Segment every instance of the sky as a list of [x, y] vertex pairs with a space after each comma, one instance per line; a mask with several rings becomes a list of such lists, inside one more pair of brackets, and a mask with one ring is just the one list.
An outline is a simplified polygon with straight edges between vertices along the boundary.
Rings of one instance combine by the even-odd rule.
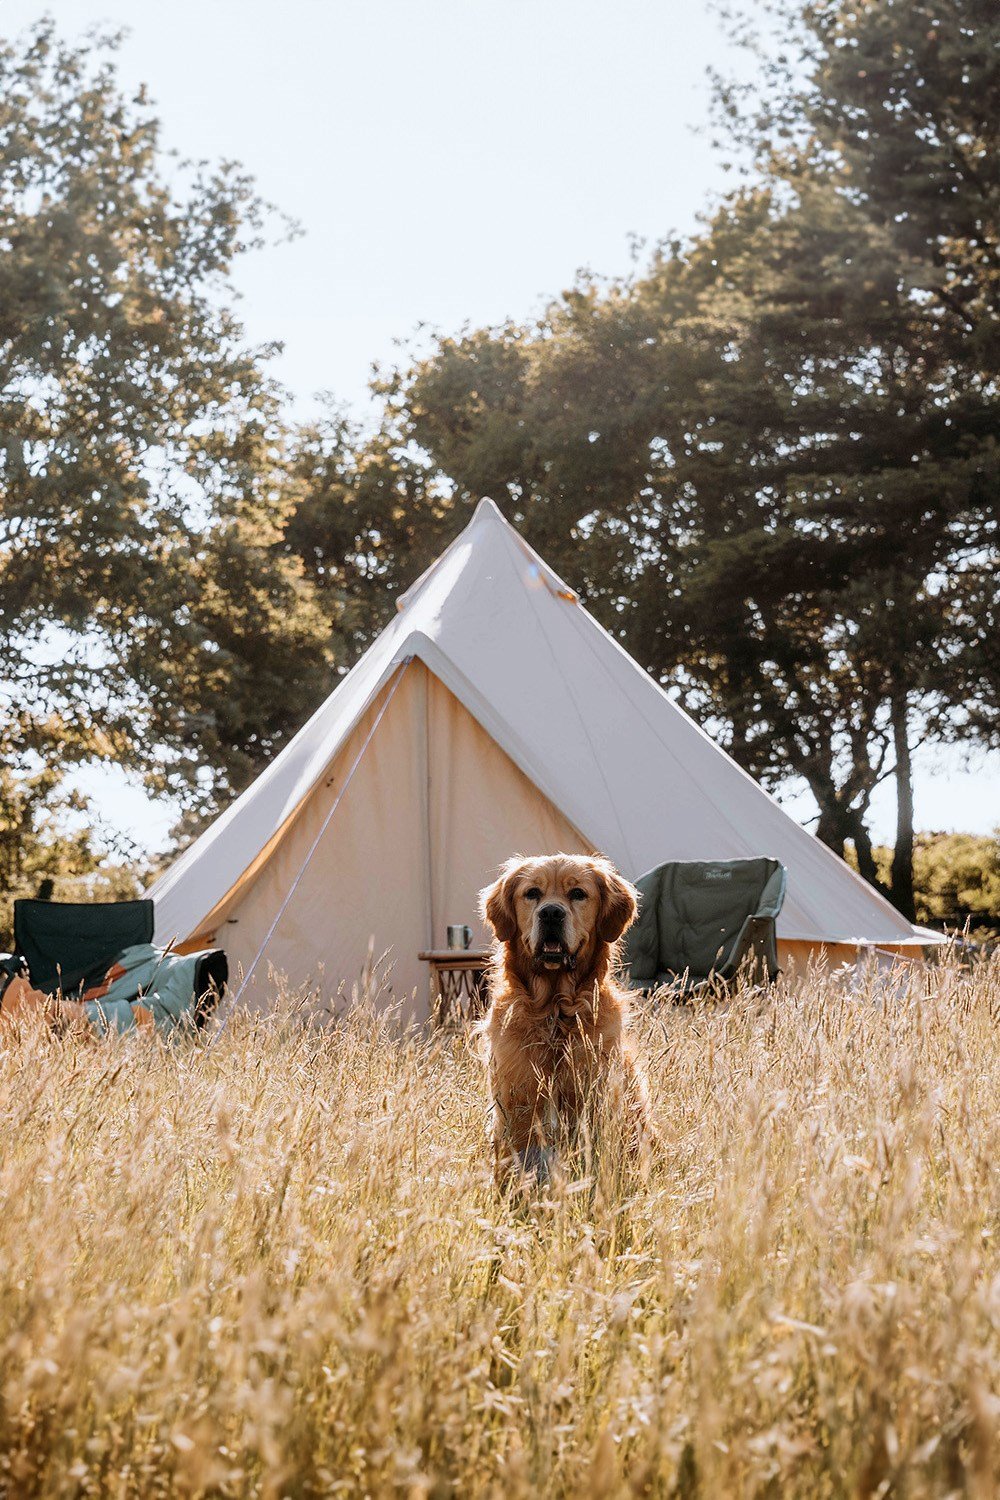
[[[260, 250], [239, 269], [240, 312], [252, 340], [283, 343], [275, 368], [301, 415], [325, 391], [365, 416], [372, 366], [392, 363], [424, 327], [446, 330], [526, 317], [571, 283], [580, 267], [613, 276], [630, 268], [636, 239], [647, 244], [695, 227], [698, 216], [728, 185], [709, 127], [709, 68], [745, 75], [747, 65], [704, 0], [285, 0], [53, 0], [46, 8], [65, 35], [79, 35], [95, 25], [129, 28], [119, 59], [125, 84], [146, 83], [163, 122], [164, 144], [191, 158], [236, 158], [254, 175], [262, 195], [301, 225], [301, 237]], [[916, 783], [919, 826], [987, 830], [1000, 823], [1000, 757], [965, 768], [958, 753], [919, 756]], [[105, 821], [155, 852], [164, 846], [174, 814], [113, 772], [84, 777]], [[0, 25], [7, 36], [34, 23], [41, 10], [25, 0], [0, 0]], [[874, 832], [884, 838], [892, 827], [889, 788], [878, 794]], [[808, 795], [782, 799], [803, 820], [814, 811]]]

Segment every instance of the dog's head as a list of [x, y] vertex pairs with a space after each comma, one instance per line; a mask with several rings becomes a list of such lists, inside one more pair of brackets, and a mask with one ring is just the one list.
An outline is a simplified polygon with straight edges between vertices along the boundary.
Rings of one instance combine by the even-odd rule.
[[480, 894], [481, 911], [499, 941], [515, 951], [521, 966], [539, 972], [565, 970], [590, 971], [597, 957], [615, 943], [636, 916], [636, 891], [605, 858], [558, 854], [553, 856], [530, 858], [515, 856], [504, 865], [496, 881]]

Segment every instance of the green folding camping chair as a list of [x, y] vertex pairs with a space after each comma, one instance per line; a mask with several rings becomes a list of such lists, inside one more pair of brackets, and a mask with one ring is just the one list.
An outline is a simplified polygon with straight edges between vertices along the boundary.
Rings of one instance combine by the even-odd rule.
[[50, 993], [58, 991], [68, 996], [100, 980], [118, 953], [132, 945], [152, 942], [154, 926], [154, 911], [152, 899], [81, 903], [25, 899], [14, 902], [14, 943], [16, 953], [24, 960], [33, 986]]
[[770, 857], [715, 862], [679, 861], [664, 863], [644, 875], [637, 883], [640, 898], [639, 915], [626, 937], [625, 964], [630, 987], [646, 992], [666, 986], [682, 996], [715, 982], [727, 985], [747, 967], [771, 982], [778, 974], [776, 923], [786, 891], [786, 871], [780, 862]]

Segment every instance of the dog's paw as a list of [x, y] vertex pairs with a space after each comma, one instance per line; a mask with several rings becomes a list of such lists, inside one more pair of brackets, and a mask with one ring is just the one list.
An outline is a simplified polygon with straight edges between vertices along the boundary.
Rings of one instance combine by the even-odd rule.
[[518, 1154], [518, 1162], [524, 1178], [532, 1178], [537, 1185], [547, 1185], [551, 1182], [557, 1166], [557, 1155], [554, 1148], [533, 1143]]

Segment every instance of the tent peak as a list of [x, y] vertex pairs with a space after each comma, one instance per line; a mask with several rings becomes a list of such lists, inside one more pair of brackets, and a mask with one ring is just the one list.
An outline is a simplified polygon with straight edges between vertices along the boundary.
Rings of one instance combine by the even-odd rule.
[[469, 524], [472, 525], [485, 520], [498, 521], [506, 524], [505, 518], [496, 503], [490, 497], [483, 497], [478, 503]]
[[491, 498], [484, 497], [478, 503], [468, 522], [439, 557], [396, 599], [396, 609], [400, 614], [407, 610], [434, 577], [439, 575], [458, 550], [464, 547], [469, 555], [482, 556], [489, 549], [514, 549], [522, 558], [521, 567], [526, 562], [530, 581], [540, 581], [558, 598], [573, 603], [578, 603], [578, 596], [533, 549]]
[[504, 535], [519, 551], [528, 564], [528, 575], [531, 580], [541, 580], [553, 595], [562, 600], [572, 603], [579, 603], [578, 595], [532, 547], [513, 523], [508, 520], [492, 499], [483, 498], [478, 504], [466, 532], [478, 524], [497, 525]]

